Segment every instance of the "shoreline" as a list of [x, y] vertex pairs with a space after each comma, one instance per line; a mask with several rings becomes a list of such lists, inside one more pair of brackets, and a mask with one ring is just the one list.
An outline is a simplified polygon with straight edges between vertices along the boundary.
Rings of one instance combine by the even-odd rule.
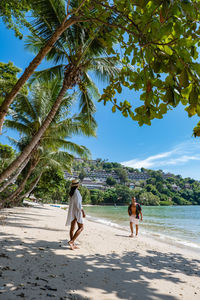
[[[173, 245], [178, 248], [181, 248], [199, 253], [200, 253], [200, 244], [189, 241], [185, 239], [181, 239], [175, 236], [168, 236], [168, 235], [153, 231], [149, 230], [144, 230], [139, 227], [139, 235], [141, 235], [145, 238], [149, 236], [151, 236], [157, 240], [158, 242], [163, 243], [169, 245]], [[103, 218], [94, 217], [89, 215], [87, 215], [89, 221], [92, 222], [104, 225], [109, 227], [118, 229], [127, 232], [127, 236], [130, 233], [129, 226], [120, 225], [118, 224]]]
[[[140, 227], [139, 229], [140, 233], [146, 237], [149, 235], [153, 236], [159, 242], [173, 245], [178, 248], [183, 248], [183, 247], [187, 250], [194, 251], [195, 253], [200, 251], [200, 243], [195, 243], [191, 241], [174, 236], [172, 237], [162, 233], [149, 230], [144, 230]], [[129, 226], [120, 225], [107, 219], [97, 217], [87, 214], [87, 219], [92, 222], [101, 224], [112, 227], [117, 228], [124, 231], [129, 232]], [[46, 204], [46, 205], [66, 210], [67, 209], [69, 205], [67, 204]], [[96, 205], [84, 204], [83, 207], [100, 207], [103, 205]], [[34, 203], [29, 201], [25, 201], [25, 203], [32, 205], [40, 205], [38, 202]], [[154, 206], [149, 206], [152, 207], [156, 207]], [[183, 205], [181, 206], [185, 206], [187, 205]]]
[[199, 299], [200, 295], [200, 264], [199, 255], [188, 250], [179, 248], [159, 242], [152, 237], [147, 237], [142, 235], [137, 238], [130, 238], [120, 229], [86, 220], [85, 228], [78, 241], [80, 249], [71, 251], [67, 245], [67, 240], [70, 230], [64, 226], [66, 218], [66, 211], [57, 207], [44, 206], [24, 207], [1, 210], [0, 243], [0, 263], [1, 267], [0, 274], [0, 300], [15, 300], [21, 297], [28, 300], [40, 299], [45, 300], [51, 297], [59, 300], [68, 299], [74, 300], [91, 299], [109, 300], [124, 299], [156, 300]]

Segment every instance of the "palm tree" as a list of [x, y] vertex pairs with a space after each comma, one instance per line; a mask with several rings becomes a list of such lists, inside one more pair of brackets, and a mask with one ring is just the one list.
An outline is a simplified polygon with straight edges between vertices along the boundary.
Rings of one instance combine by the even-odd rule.
[[[44, 147], [40, 147], [37, 151], [32, 157], [31, 161], [27, 167], [27, 168], [22, 176], [23, 177], [17, 189], [9, 196], [3, 201], [4, 206], [7, 206], [11, 204], [15, 205], [19, 204], [21, 200], [31, 193], [38, 183], [43, 173], [49, 168], [58, 168], [63, 171], [65, 170], [70, 171], [71, 169], [72, 161], [74, 158], [74, 156], [65, 151], [57, 150], [53, 150], [45, 145]], [[29, 183], [27, 188], [27, 182], [32, 174], [32, 179]], [[26, 188], [26, 192], [21, 195], [21, 194]]]
[[[28, 179], [35, 168], [41, 161], [45, 161], [45, 157], [44, 153], [53, 152], [57, 151], [62, 148], [81, 157], [88, 157], [89, 153], [88, 149], [83, 146], [80, 146], [67, 139], [74, 135], [81, 134], [88, 136], [95, 136], [96, 123], [93, 117], [89, 121], [84, 111], [78, 115], [75, 114], [71, 116], [69, 110], [76, 95], [66, 95], [53, 121], [48, 128], [39, 143], [31, 153], [30, 160], [25, 170], [24, 176], [19, 187], [9, 198], [10, 201], [21, 193]], [[48, 81], [42, 84], [36, 84], [32, 91], [31, 97], [21, 96], [12, 114], [12, 119], [6, 121], [6, 126], [16, 130], [20, 133], [21, 138], [19, 142], [12, 139], [13, 143], [22, 151], [23, 149], [35, 134], [43, 121], [52, 104], [55, 100], [59, 91], [60, 83], [58, 79], [55, 79], [50, 82]], [[59, 154], [53, 156], [62, 158], [69, 163], [74, 157], [66, 151], [66, 155], [59, 150]], [[67, 168], [66, 163], [64, 168]]]
[[[5, 116], [8, 112], [9, 107], [20, 90], [52, 48], [55, 45], [66, 30], [75, 24], [87, 24], [88, 28], [91, 24], [94, 28], [105, 23], [107, 27], [116, 28], [116, 34], [118, 26], [120, 27], [121, 23], [127, 23], [124, 19], [123, 13], [117, 12], [112, 6], [104, 5], [103, 3], [95, 1], [95, 7], [94, 5], [94, 1], [82, 0], [31, 0], [29, 3], [34, 21], [34, 27], [33, 27], [27, 22], [29, 30], [34, 31], [34, 28], [36, 32], [42, 34], [44, 41], [45, 41], [43, 45], [39, 50], [36, 55], [12, 89], [6, 96], [0, 108], [0, 133], [1, 133]], [[100, 20], [104, 15], [103, 10], [105, 13], [105, 19]], [[47, 27], [44, 27], [44, 22], [46, 22]], [[126, 24], [122, 27], [126, 29]]]
[[16, 173], [15, 173], [11, 176], [5, 181], [4, 182], [1, 186], [0, 189], [0, 193], [6, 189], [10, 184], [14, 183], [20, 174], [26, 166], [30, 159], [31, 155], [30, 153], [29, 155], [20, 167], [18, 168]]
[[[35, 74], [35, 77], [49, 78], [53, 78], [58, 75], [63, 78], [62, 86], [56, 100], [44, 121], [30, 142], [19, 156], [0, 176], [0, 183], [13, 173], [24, 161], [37, 144], [55, 116], [59, 108], [63, 101], [64, 96], [67, 90], [73, 87], [78, 86], [81, 92], [80, 103], [81, 111], [90, 114], [90, 111], [94, 111], [94, 107], [91, 95], [98, 96], [98, 91], [88, 72], [93, 71], [98, 78], [106, 80], [115, 75], [119, 70], [115, 63], [115, 59], [111, 57], [107, 57], [104, 48], [103, 38], [109, 29], [102, 25], [91, 37], [88, 30], [88, 29], [75, 24], [64, 32], [55, 46], [47, 55], [47, 59], [51, 59], [55, 62], [63, 61], [66, 64], [59, 65], [47, 70]], [[43, 46], [45, 40], [39, 35], [35, 33], [32, 38], [29, 38], [29, 48], [37, 49]], [[51, 30], [51, 26], [43, 18], [43, 30]], [[56, 11], [56, 15], [59, 15], [60, 11]], [[111, 43], [115, 41], [113, 37], [113, 41], [111, 38]], [[59, 24], [59, 17], [57, 20]]]
[[[69, 5], [67, 13], [65, 13], [65, 2], [61, 0], [31, 0], [30, 4], [33, 11], [33, 15], [35, 22], [38, 26], [37, 30], [41, 29], [40, 28], [40, 23], [44, 16], [46, 21], [51, 23], [51, 34], [47, 31], [44, 33], [42, 27], [41, 30], [45, 37], [45, 42], [42, 48], [40, 48], [36, 56], [31, 62], [17, 82], [12, 89], [6, 96], [3, 102], [0, 106], [0, 133], [1, 133], [5, 116], [8, 112], [9, 107], [15, 98], [18, 93], [26, 82], [30, 77], [46, 55], [51, 49], [56, 42], [66, 29], [76, 23], [80, 22], [81, 18], [76, 15], [87, 0], [77, 1], [75, 7], [73, 1], [73, 6]], [[58, 17], [55, 13], [55, 7], [58, 11], [62, 12], [59, 16], [59, 23], [53, 19]], [[31, 29], [30, 24], [29, 25], [29, 29]]]

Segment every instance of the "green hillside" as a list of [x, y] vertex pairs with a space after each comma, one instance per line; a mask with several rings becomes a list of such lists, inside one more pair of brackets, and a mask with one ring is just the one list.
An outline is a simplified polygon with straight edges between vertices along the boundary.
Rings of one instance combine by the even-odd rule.
[[[169, 173], [165, 174], [162, 170], [157, 171], [141, 168], [141, 170], [125, 167], [118, 163], [109, 162], [99, 159], [91, 161], [76, 160], [73, 165], [73, 170], [72, 174], [68, 174], [68, 177], [79, 177], [82, 181], [82, 187], [79, 187], [83, 197], [83, 203], [100, 204], [116, 204], [121, 205], [129, 203], [132, 195], [136, 196], [138, 201], [144, 205], [200, 205], [200, 182], [190, 178], [183, 178], [179, 175], [174, 175]], [[99, 189], [88, 189], [84, 184], [89, 177], [94, 184], [100, 179], [102, 175], [104, 180], [103, 188]]]

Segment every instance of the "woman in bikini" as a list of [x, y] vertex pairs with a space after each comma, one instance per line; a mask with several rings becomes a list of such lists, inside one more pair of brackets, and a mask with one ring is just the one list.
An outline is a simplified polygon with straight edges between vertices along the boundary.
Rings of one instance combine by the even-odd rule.
[[131, 233], [130, 237], [133, 237], [133, 224], [135, 224], [136, 228], [136, 236], [138, 235], [139, 219], [139, 214], [140, 216], [141, 222], [143, 219], [142, 212], [140, 204], [136, 203], [136, 198], [134, 197], [132, 197], [132, 199], [131, 203], [128, 208], [128, 214], [130, 218], [130, 225]]

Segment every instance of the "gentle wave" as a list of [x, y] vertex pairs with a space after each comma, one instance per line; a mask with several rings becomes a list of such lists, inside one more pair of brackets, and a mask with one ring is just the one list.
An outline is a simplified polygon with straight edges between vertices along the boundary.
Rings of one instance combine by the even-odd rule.
[[[141, 234], [149, 237], [149, 235], [153, 236], [155, 238], [160, 241], [164, 242], [168, 244], [173, 244], [173, 245], [181, 247], [182, 246], [196, 250], [200, 250], [200, 244], [185, 240], [181, 239], [176, 238], [178, 237], [173, 237], [169, 236], [156, 232], [149, 230], [140, 229], [140, 232]], [[103, 218], [94, 217], [90, 215], [87, 215], [87, 219], [90, 221], [98, 223], [120, 229], [125, 231], [128, 232], [129, 230], [128, 226], [123, 226]]]
[[102, 218], [92, 217], [94, 216], [87, 215], [87, 219], [94, 222], [103, 224], [109, 226], [114, 227], [119, 229], [128, 230], [124, 227], [126, 226], [118, 225], [118, 224]]

